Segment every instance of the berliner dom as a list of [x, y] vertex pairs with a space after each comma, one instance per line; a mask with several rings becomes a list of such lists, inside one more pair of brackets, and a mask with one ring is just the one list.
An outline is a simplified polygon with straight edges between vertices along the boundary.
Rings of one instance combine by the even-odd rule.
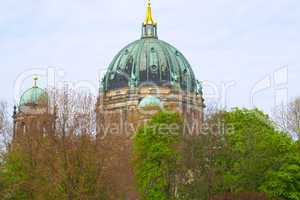
[[[152, 101], [159, 105], [160, 109], [175, 110], [181, 113], [188, 125], [199, 129], [201, 125], [204, 104], [202, 96], [202, 88], [201, 84], [196, 78], [192, 68], [185, 56], [177, 49], [168, 43], [158, 38], [158, 24], [152, 15], [152, 8], [149, 0], [147, 6], [146, 17], [142, 25], [141, 38], [131, 43], [118, 52], [109, 66], [101, 82], [100, 89], [100, 93], [97, 106], [97, 115], [99, 126], [108, 128], [112, 123], [118, 123], [126, 126], [126, 123], [130, 124], [134, 123], [138, 125], [147, 119], [150, 116], [144, 116], [140, 112], [146, 102]], [[101, 134], [101, 127], [97, 132]]]

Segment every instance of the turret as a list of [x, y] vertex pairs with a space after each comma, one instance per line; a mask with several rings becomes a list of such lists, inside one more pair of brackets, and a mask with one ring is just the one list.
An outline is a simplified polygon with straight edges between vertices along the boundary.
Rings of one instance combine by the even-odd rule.
[[29, 134], [34, 131], [34, 132], [38, 132], [43, 134], [46, 133], [54, 132], [55, 122], [55, 115], [52, 111], [49, 106], [49, 99], [48, 94], [45, 89], [40, 88], [37, 84], [38, 78], [34, 76], [33, 81], [34, 81], [33, 86], [24, 92], [21, 97], [19, 103], [18, 108], [16, 105], [14, 108], [13, 118], [14, 122], [14, 138], [20, 134]]

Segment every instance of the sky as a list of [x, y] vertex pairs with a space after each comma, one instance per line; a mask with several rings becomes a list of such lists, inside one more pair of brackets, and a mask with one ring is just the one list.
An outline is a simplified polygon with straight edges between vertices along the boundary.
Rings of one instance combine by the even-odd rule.
[[[257, 107], [268, 113], [281, 102], [285, 102], [300, 95], [299, 83], [300, 71], [300, 0], [294, 0], [188, 0], [152, 0], [153, 15], [158, 24], [158, 32], [159, 38], [173, 45], [183, 53], [189, 61], [198, 79], [203, 82], [206, 103], [217, 102], [220, 107], [229, 109], [237, 106], [250, 108]], [[140, 38], [141, 32], [141, 25], [145, 16], [146, 0], [108, 0], [0, 0], [0, 99], [8, 101], [11, 106], [18, 103], [18, 99], [24, 90], [32, 86], [32, 75], [37, 74], [40, 78], [38, 84], [42, 87], [55, 84], [59, 86], [63, 82], [67, 82], [76, 88], [85, 87], [92, 88], [92, 92], [97, 93], [99, 86], [99, 81], [114, 56], [127, 44]]]

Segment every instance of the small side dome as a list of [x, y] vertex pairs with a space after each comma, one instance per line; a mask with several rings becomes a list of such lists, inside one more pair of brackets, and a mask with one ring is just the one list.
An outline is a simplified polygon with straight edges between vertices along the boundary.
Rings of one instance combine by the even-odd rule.
[[43, 106], [48, 105], [48, 96], [47, 92], [43, 89], [39, 88], [36, 84], [37, 78], [34, 78], [34, 85], [33, 87], [29, 89], [24, 92], [20, 99], [19, 106], [19, 107], [24, 106], [34, 106], [38, 105]]
[[163, 106], [159, 98], [158, 98], [154, 96], [149, 95], [149, 96], [144, 97], [140, 102], [138, 107], [140, 108], [144, 108], [149, 106], [150, 107], [158, 107], [162, 108]]
[[48, 96], [46, 92], [42, 89], [37, 87], [33, 87], [24, 92], [24, 93], [21, 97], [20, 101], [19, 106], [34, 105], [43, 105], [47, 104], [48, 98]]

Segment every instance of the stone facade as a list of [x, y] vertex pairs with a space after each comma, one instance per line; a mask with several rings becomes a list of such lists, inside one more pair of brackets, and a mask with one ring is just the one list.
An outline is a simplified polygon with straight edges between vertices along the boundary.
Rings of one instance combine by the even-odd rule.
[[49, 111], [48, 106], [48, 105], [41, 106], [37, 105], [35, 106], [22, 106], [22, 108], [19, 108], [18, 112], [15, 111], [13, 118], [14, 120], [14, 137], [20, 134], [25, 134], [29, 133], [33, 131], [37, 131], [41, 133], [42, 134], [53, 134], [55, 130], [55, 122], [56, 118], [54, 113]]
[[160, 87], [142, 86], [144, 87], [131, 89], [127, 87], [122, 89], [112, 90], [102, 94], [100, 94], [96, 107], [97, 121], [97, 132], [100, 136], [117, 133], [130, 135], [140, 125], [141, 125], [155, 113], [155, 109], [151, 109], [140, 108], [139, 104], [142, 99], [148, 96], [156, 96], [161, 100], [164, 110], [175, 111], [182, 114], [186, 127], [186, 131], [190, 134], [195, 134], [201, 128], [201, 124], [203, 120], [203, 110], [204, 104], [202, 96], [195, 93], [184, 91], [170, 87]]

